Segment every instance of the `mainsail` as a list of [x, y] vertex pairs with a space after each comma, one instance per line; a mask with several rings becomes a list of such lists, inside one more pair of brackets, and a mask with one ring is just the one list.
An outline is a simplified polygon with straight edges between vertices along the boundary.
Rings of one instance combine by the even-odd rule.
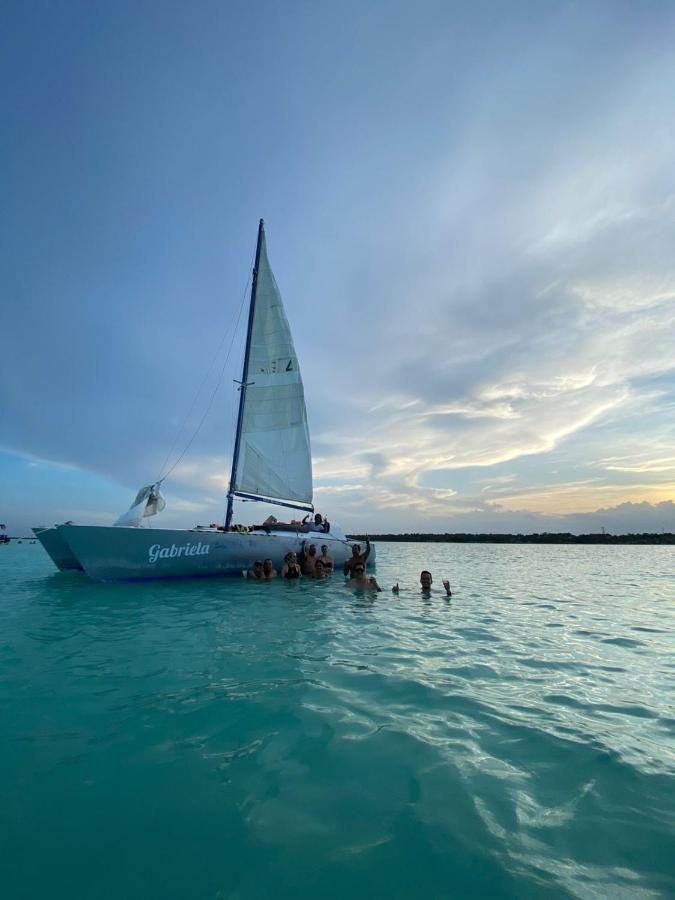
[[241, 398], [228, 509], [230, 515], [232, 495], [285, 500], [312, 508], [312, 475], [310, 442], [302, 381], [292, 337], [278, 288], [268, 260], [263, 223], [260, 222], [241, 393]]

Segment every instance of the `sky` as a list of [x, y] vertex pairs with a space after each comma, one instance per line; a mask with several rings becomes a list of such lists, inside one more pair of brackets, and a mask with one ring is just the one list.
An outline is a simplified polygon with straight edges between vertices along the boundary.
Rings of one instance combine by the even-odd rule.
[[[675, 531], [675, 7], [669, 2], [310, 2], [4, 2], [0, 32], [0, 198], [0, 518], [13, 533], [62, 520], [108, 525], [130, 505], [136, 490], [174, 464], [203, 418], [203, 425], [163, 486], [168, 508], [153, 524], [180, 528], [224, 519], [243, 342], [242, 318], [259, 217], [266, 221], [269, 256], [286, 308], [302, 370], [312, 442], [316, 508], [349, 531]], [[235, 518], [251, 523], [268, 509], [240, 504]]]

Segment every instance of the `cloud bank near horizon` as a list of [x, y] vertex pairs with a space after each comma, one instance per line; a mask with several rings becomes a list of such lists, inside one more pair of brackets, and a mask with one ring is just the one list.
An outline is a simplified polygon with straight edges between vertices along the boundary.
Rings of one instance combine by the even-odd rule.
[[[11, 228], [7, 228], [2, 394], [4, 463], [0, 472], [20, 498], [39, 493], [35, 461], [46, 460], [52, 518], [73, 518], [72, 508], [95, 517], [156, 475], [206, 370], [208, 374], [186, 432], [198, 422], [221, 371], [223, 384], [200, 436], [167, 485], [174, 507], [166, 523], [192, 525], [192, 516], [222, 517], [236, 398], [229, 386], [240, 365], [240, 334], [224, 362], [250, 264], [258, 214], [267, 218], [270, 257], [287, 306], [303, 371], [312, 434], [317, 505], [352, 530], [675, 530], [675, 357], [675, 173], [674, 63], [671, 52], [675, 15], [667, 7], [563, 6], [506, 16], [488, 5], [468, 9], [431, 4], [390, 8], [385, 27], [374, 11], [309, 11], [296, 7], [267, 34], [251, 37], [249, 12], [227, 15], [214, 4], [199, 20], [177, 9], [161, 24], [123, 4], [97, 19], [83, 6], [75, 12], [45, 12], [64, 41], [47, 41], [41, 23], [17, 10], [8, 64], [24, 72], [10, 111], [15, 139], [6, 173]], [[18, 499], [2, 515], [26, 517]]]

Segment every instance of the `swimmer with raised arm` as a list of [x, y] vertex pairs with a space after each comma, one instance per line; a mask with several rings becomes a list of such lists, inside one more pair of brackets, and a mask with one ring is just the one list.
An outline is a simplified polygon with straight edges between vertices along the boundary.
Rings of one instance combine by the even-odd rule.
[[300, 564], [304, 575], [313, 576], [317, 558], [317, 551], [316, 544], [311, 544], [307, 548], [307, 542], [303, 540], [300, 555]]
[[[421, 593], [428, 595], [436, 591], [433, 591], [431, 586], [433, 582], [431, 573], [427, 570], [423, 570], [420, 575]], [[445, 590], [445, 596], [450, 597], [452, 594], [448, 580], [444, 579], [442, 582]], [[391, 590], [398, 595], [399, 591], [398, 582]]]
[[352, 545], [352, 557], [347, 559], [344, 564], [343, 570], [344, 576], [350, 576], [353, 570], [357, 564], [362, 563], [365, 569], [370, 552], [370, 542], [368, 537], [366, 537], [366, 550], [364, 554], [361, 553], [361, 547], [359, 543]]

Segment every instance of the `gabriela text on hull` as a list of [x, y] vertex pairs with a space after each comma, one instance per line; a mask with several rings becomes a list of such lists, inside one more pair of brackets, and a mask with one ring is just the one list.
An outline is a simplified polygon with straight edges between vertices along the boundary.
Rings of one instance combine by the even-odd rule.
[[[45, 529], [35, 529], [35, 535], [59, 569], [82, 569], [91, 578], [107, 581], [238, 574], [256, 559], [270, 558], [279, 567], [288, 551], [299, 552], [303, 540], [325, 545], [338, 567], [351, 555], [351, 547], [339, 526], [314, 515], [311, 447], [302, 377], [289, 324], [267, 254], [264, 224], [260, 219], [253, 267], [242, 373], [238, 382], [239, 404], [224, 524], [192, 529], [143, 529], [143, 520], [162, 512], [166, 504], [159, 490], [168, 473], [140, 490], [129, 510], [111, 526], [76, 525], [71, 522]], [[249, 529], [233, 525], [234, 503], [238, 500], [262, 502], [301, 511], [287, 523], [269, 521]], [[192, 443], [193, 436], [178, 459], [183, 457]], [[370, 561], [376, 557], [372, 547]]]
[[180, 546], [172, 543], [170, 547], [166, 546], [163, 547], [159, 544], [154, 544], [149, 548], [148, 555], [148, 561], [154, 564], [159, 559], [178, 558], [182, 556], [188, 557], [208, 554], [210, 550], [209, 545], [198, 542], [195, 544], [187, 543]]

